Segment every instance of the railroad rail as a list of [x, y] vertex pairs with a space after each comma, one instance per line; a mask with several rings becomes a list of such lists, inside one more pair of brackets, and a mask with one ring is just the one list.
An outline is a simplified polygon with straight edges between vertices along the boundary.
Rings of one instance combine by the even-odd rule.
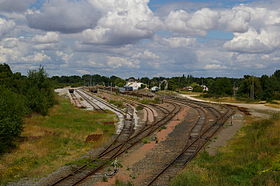
[[88, 98], [88, 97], [83, 94], [78, 90], [76, 90], [77, 94], [81, 97], [89, 104], [93, 107], [94, 110], [99, 110], [104, 111], [104, 109], [102, 108], [97, 104], [93, 101]]
[[[224, 113], [222, 113], [215, 108], [204, 103], [199, 103], [194, 101], [186, 100], [188, 99], [168, 98], [183, 104], [187, 105], [195, 109], [199, 113], [199, 117], [197, 121], [193, 126], [190, 131], [188, 140], [185, 146], [179, 154], [161, 170], [150, 180], [149, 180], [147, 184], [148, 186], [153, 185], [161, 185], [169, 181], [169, 176], [172, 171], [176, 172], [185, 167], [187, 163], [193, 159], [196, 155], [203, 147], [217, 132], [220, 128], [226, 121], [234, 112], [231, 108], [224, 106], [220, 106], [227, 111]], [[209, 112], [216, 118], [214, 123], [207, 125], [207, 112]]]
[[[109, 162], [122, 154], [134, 146], [138, 143], [144, 138], [150, 135], [162, 126], [168, 122], [180, 111], [180, 107], [176, 104], [172, 103], [168, 103], [175, 106], [167, 115], [167, 116], [155, 122], [151, 125], [145, 127], [140, 131], [132, 136], [132, 125], [126, 124], [123, 128], [121, 132], [116, 138], [111, 145], [110, 145], [104, 150], [99, 154], [97, 158], [82, 166], [77, 169], [70, 174], [58, 180], [50, 185], [76, 185], [80, 183], [90, 176], [94, 174], [105, 166]], [[93, 163], [97, 164], [95, 168], [90, 168], [89, 165]], [[126, 134], [126, 137], [122, 140], [119, 139]], [[126, 116], [128, 113], [120, 112]], [[98, 101], [103, 102], [99, 97]], [[125, 121], [130, 122], [131, 116], [130, 119]], [[85, 92], [85, 94], [90, 95], [89, 93]], [[132, 122], [129, 123], [132, 124]]]

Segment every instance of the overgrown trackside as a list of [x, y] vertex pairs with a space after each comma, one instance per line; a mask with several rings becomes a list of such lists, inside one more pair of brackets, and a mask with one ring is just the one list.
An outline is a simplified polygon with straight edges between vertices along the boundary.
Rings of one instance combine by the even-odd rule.
[[[61, 166], [75, 159], [88, 152], [92, 148], [100, 145], [112, 135], [113, 135], [115, 130], [114, 125], [106, 125], [105, 123], [117, 120], [113, 114], [108, 112], [104, 113], [80, 110], [71, 105], [69, 101], [64, 98], [58, 98], [59, 104], [53, 107], [50, 111], [48, 116], [44, 116], [36, 114], [29, 118], [26, 118], [24, 122], [24, 129], [22, 133], [22, 140], [18, 142], [17, 147], [12, 152], [4, 154], [0, 159], [0, 185], [8, 182], [17, 180], [23, 177], [35, 176], [39, 177], [47, 174]], [[101, 139], [97, 142], [89, 143], [84, 142], [89, 134], [97, 134], [103, 134]]]
[[272, 118], [268, 120], [257, 121], [247, 124], [238, 134], [235, 138], [231, 140], [230, 144], [222, 149], [221, 152], [214, 156], [211, 156], [206, 152], [201, 153], [195, 160], [190, 163], [182, 173], [172, 180], [171, 185], [209, 185], [210, 182], [213, 185], [276, 185], [280, 184], [280, 126], [280, 114], [272, 115]]

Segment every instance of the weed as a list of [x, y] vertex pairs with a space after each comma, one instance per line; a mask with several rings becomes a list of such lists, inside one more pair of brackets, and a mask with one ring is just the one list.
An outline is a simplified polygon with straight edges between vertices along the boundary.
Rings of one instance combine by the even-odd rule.
[[[83, 154], [87, 153], [91, 149], [99, 146], [105, 142], [115, 131], [114, 125], [106, 125], [100, 124], [105, 122], [114, 121], [115, 117], [111, 112], [105, 113], [90, 111], [80, 110], [71, 105], [69, 101], [60, 97], [59, 99], [59, 104], [53, 107], [50, 111], [48, 116], [43, 116], [36, 114], [29, 118], [25, 118], [24, 123], [24, 129], [22, 135], [28, 139], [22, 142], [18, 142], [17, 147], [11, 152], [0, 157], [0, 185], [4, 185], [8, 182], [17, 180], [23, 177], [33, 176], [41, 177], [48, 174], [61, 166], [68, 164], [85, 164], [89, 159], [84, 159], [73, 161], [73, 159], [77, 159]], [[85, 140], [88, 135], [93, 133], [103, 133], [103, 137], [98, 141], [93, 144], [85, 143]], [[89, 166], [96, 166], [94, 163]]]
[[132, 183], [130, 182], [123, 182], [119, 180], [116, 180], [115, 185], [118, 186], [132, 186]]
[[230, 142], [227, 146], [222, 148], [218, 154], [214, 156], [210, 156], [207, 152], [203, 152], [189, 164], [187, 169], [173, 179], [170, 185], [248, 185], [280, 185], [280, 158], [279, 153], [280, 149], [279, 145], [280, 133], [280, 120], [279, 118], [280, 114], [275, 114], [269, 120], [255, 121], [250, 123], [246, 123], [242, 129]]
[[108, 178], [105, 176], [103, 176], [102, 179], [103, 182], [108, 182]]

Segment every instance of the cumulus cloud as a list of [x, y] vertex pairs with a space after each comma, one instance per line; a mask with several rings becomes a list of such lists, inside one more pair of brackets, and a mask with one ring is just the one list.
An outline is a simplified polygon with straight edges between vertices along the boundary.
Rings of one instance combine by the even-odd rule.
[[205, 65], [204, 69], [210, 70], [215, 69], [226, 69], [226, 67], [220, 64], [209, 64]]
[[153, 60], [161, 58], [160, 57], [152, 52], [148, 50], [144, 50], [146, 51], [140, 52], [132, 56], [132, 58], [143, 59], [149, 59]]
[[89, 3], [85, 0], [80, 1], [62, 0], [49, 0], [44, 3], [43, 7], [39, 10], [29, 10], [26, 15], [27, 20], [28, 24], [31, 28], [39, 29], [47, 31], [56, 31], [64, 33], [73, 33], [80, 32], [88, 28], [91, 28], [95, 26], [97, 21], [100, 17], [99, 11]]
[[0, 38], [4, 35], [8, 33], [13, 29], [15, 28], [15, 22], [13, 21], [11, 21], [4, 19], [0, 17]]
[[48, 32], [44, 35], [35, 35], [32, 39], [33, 42], [40, 43], [55, 43], [59, 41], [59, 34], [55, 32]]
[[242, 33], [234, 33], [234, 38], [223, 45], [227, 49], [238, 52], [258, 53], [262, 53], [271, 52], [276, 49], [280, 47], [280, 30], [279, 28], [271, 27], [273, 28], [269, 28], [261, 29], [259, 32], [252, 28], [247, 31], [248, 32]]
[[139, 62], [135, 60], [131, 60], [126, 58], [121, 57], [109, 56], [107, 58], [107, 65], [111, 68], [115, 69], [116, 68], [122, 68], [120, 67], [127, 68], [139, 68]]
[[162, 40], [166, 43], [172, 48], [187, 47], [189, 47], [196, 43], [196, 39], [195, 38], [191, 38], [177, 37], [172, 37], [168, 38], [163, 38]]
[[171, 31], [183, 33], [189, 35], [206, 35], [207, 31], [207, 30], [212, 29], [217, 25], [218, 16], [219, 16], [218, 12], [211, 10], [207, 8], [203, 8], [203, 9], [197, 11], [192, 14], [189, 13], [184, 10], [181, 10], [171, 11], [165, 20], [165, 22], [167, 29]]
[[150, 38], [154, 33], [161, 26], [161, 22], [158, 17], [155, 17], [152, 12], [147, 5], [148, 1], [146, 0], [105, 0], [101, 1], [94, 1], [93, 4], [98, 7], [104, 7], [101, 11], [103, 12], [104, 16], [99, 20], [96, 28], [84, 30], [83, 35], [84, 43], [91, 44], [106, 44], [117, 45], [124, 44], [133, 43], [141, 39]]
[[73, 54], [68, 54], [64, 52], [60, 51], [56, 51], [56, 55], [62, 59], [62, 60], [67, 62], [68, 61], [72, 58]]
[[249, 22], [251, 18], [251, 13], [241, 7], [234, 7], [233, 9], [221, 11], [220, 13], [220, 17], [218, 21], [219, 25], [220, 28], [226, 31], [231, 32], [246, 32], [249, 28]]
[[22, 58], [21, 60], [25, 62], [41, 62], [46, 60], [50, 60], [52, 58], [50, 57], [44, 53], [42, 52], [38, 52], [36, 53], [28, 56], [22, 57]]

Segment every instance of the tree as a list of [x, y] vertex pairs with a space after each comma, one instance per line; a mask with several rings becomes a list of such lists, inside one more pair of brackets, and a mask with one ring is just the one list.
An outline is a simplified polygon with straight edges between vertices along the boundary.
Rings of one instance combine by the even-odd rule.
[[0, 87], [0, 153], [2, 153], [8, 149], [12, 144], [13, 140], [18, 136], [19, 136], [22, 130], [22, 119], [23, 115], [27, 112], [27, 108], [25, 106], [25, 102], [24, 97], [17, 94], [4, 87]]
[[230, 80], [228, 79], [230, 78], [216, 78], [213, 83], [212, 81], [210, 85], [209, 83], [209, 94], [211, 94], [215, 96], [231, 96], [232, 94], [232, 85]]
[[45, 115], [48, 113], [48, 109], [55, 104], [55, 98], [53, 88], [51, 84], [51, 82], [48, 78], [46, 73], [43, 67], [40, 67], [38, 71], [34, 70], [28, 72], [27, 84], [25, 96], [27, 97], [29, 109], [30, 107], [32, 111]]

